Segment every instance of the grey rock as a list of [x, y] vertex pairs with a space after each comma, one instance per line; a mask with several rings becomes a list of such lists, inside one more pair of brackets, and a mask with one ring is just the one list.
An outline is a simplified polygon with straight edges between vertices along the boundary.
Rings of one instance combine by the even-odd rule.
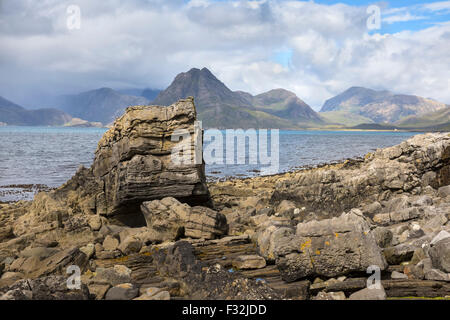
[[287, 225], [282, 222], [274, 221], [267, 221], [261, 225], [259, 229], [256, 234], [256, 240], [258, 252], [261, 256], [265, 258], [268, 263], [274, 263], [277, 257], [275, 249], [280, 246], [284, 243], [288, 244], [293, 236], [295, 235], [295, 229]]
[[125, 255], [129, 255], [133, 253], [137, 253], [141, 250], [142, 246], [142, 242], [139, 240], [132, 236], [128, 236], [123, 242], [122, 241], [118, 247], [118, 249]]
[[195, 151], [184, 163], [175, 161], [172, 156], [174, 148], [181, 148], [183, 143], [179, 135], [175, 137], [176, 131], [182, 129], [190, 133], [192, 137], [188, 147], [194, 149], [201, 132], [195, 127], [196, 113], [193, 98], [178, 101], [169, 107], [151, 106], [137, 106], [127, 108], [126, 113], [119, 118], [99, 142], [92, 168], [93, 176], [102, 181], [107, 192], [97, 194], [96, 201], [97, 213], [109, 215], [130, 212], [130, 206], [138, 209], [141, 202], [168, 197], [184, 198], [199, 204], [209, 202], [209, 194], [206, 184], [204, 166], [200, 155], [196, 162], [193, 156], [198, 156]]
[[365, 272], [370, 265], [378, 265], [383, 271], [387, 265], [368, 223], [363, 216], [354, 212], [350, 212], [332, 219], [298, 224], [295, 236], [288, 237], [287, 242], [283, 239], [275, 244], [276, 263], [283, 279], [289, 282], [308, 277], [317, 276], [332, 277], [339, 276], [358, 271]]
[[102, 268], [100, 267], [96, 269], [96, 273], [93, 279], [90, 280], [89, 283], [105, 284], [109, 284], [111, 286], [115, 286], [122, 283], [127, 283], [131, 282], [131, 270], [125, 266], [121, 265], [116, 265], [111, 268]]
[[362, 210], [364, 214], [365, 215], [371, 218], [373, 218], [374, 215], [378, 213], [382, 210], [382, 208], [381, 204], [377, 201], [374, 202], [364, 207], [363, 208]]
[[435, 269], [432, 269], [425, 273], [425, 279], [429, 280], [442, 281], [450, 282], [450, 273], [445, 273], [439, 270]]
[[432, 261], [433, 267], [447, 273], [450, 273], [450, 238], [448, 237], [433, 244], [428, 251], [430, 257]]
[[438, 195], [442, 198], [447, 198], [445, 197], [450, 196], [450, 185], [448, 185], [446, 186], [440, 187], [438, 190]]
[[349, 296], [349, 300], [384, 300], [386, 299], [386, 295], [385, 291], [383, 287], [379, 288], [381, 289], [374, 289], [376, 288], [371, 289], [367, 288], [361, 290], [354, 293]]
[[418, 197], [414, 202], [413, 200], [412, 205], [417, 207], [430, 206], [433, 204], [433, 201], [431, 197], [427, 195], [425, 195]]
[[391, 278], [395, 280], [402, 279], [408, 279], [408, 276], [403, 273], [397, 272], [398, 271], [393, 271], [391, 274]]
[[151, 231], [155, 241], [176, 240], [183, 237], [214, 239], [227, 233], [228, 229], [226, 218], [223, 214], [208, 208], [199, 206], [191, 207], [186, 204], [182, 204], [174, 198], [163, 198], [165, 199], [145, 202], [141, 205], [141, 209], [144, 215], [148, 227]]
[[393, 237], [393, 233], [388, 228], [382, 227], [377, 227], [372, 231], [377, 243], [380, 248], [385, 248], [390, 246], [392, 242]]
[[270, 216], [274, 214], [275, 213], [274, 209], [270, 207], [268, 207], [258, 210], [257, 215], [265, 215]]
[[278, 206], [277, 209], [277, 213], [281, 216], [286, 217], [293, 218], [294, 214], [294, 212], [297, 207], [292, 201], [287, 200], [283, 200]]
[[322, 291], [318, 293], [316, 297], [313, 298], [313, 300], [346, 300], [346, 298], [345, 293], [341, 291], [339, 292], [328, 292]]
[[132, 284], [130, 283], [123, 283], [125, 284], [120, 284], [109, 289], [106, 294], [105, 299], [106, 300], [131, 300], [136, 297], [137, 297], [139, 293], [139, 289]]
[[107, 235], [104, 240], [102, 245], [104, 250], [109, 251], [113, 251], [117, 249], [118, 249], [119, 244], [119, 240], [116, 238], [110, 235]]
[[264, 258], [260, 256], [256, 255], [242, 255], [244, 256], [239, 256], [235, 259], [234, 259], [232, 263], [235, 268], [240, 269], [258, 269], [263, 268], [266, 266], [266, 262]]
[[445, 239], [450, 238], [450, 233], [444, 230], [440, 232], [431, 240], [430, 245], [433, 245], [440, 241]]
[[0, 289], [0, 300], [89, 300], [89, 292], [87, 286], [83, 284], [80, 285], [80, 289], [69, 289], [67, 285], [67, 276], [53, 275], [30, 280], [21, 280], [8, 287]]

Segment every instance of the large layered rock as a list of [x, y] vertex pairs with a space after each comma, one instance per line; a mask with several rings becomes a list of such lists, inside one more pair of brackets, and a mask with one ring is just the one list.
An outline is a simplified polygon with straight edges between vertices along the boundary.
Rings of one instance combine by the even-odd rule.
[[[96, 209], [97, 213], [109, 215], [119, 213], [134, 207], [139, 207], [141, 202], [170, 196], [195, 204], [208, 202], [208, 190], [205, 183], [204, 164], [201, 157], [201, 143], [202, 136], [201, 129], [195, 125], [196, 113], [193, 98], [178, 101], [169, 107], [151, 106], [137, 106], [128, 108], [125, 114], [116, 121], [111, 129], [103, 136], [98, 145], [92, 169], [94, 176], [102, 182], [103, 191], [96, 195]], [[173, 161], [174, 150], [181, 144], [186, 143], [184, 134], [189, 134], [191, 138], [184, 150], [190, 149], [191, 154], [188, 160], [184, 163]]]
[[353, 211], [332, 219], [298, 224], [296, 233], [279, 239], [274, 245], [277, 265], [284, 280], [289, 282], [304, 278], [318, 276], [333, 277], [354, 272], [366, 272], [369, 266], [376, 265], [383, 271], [387, 265], [375, 238], [370, 229], [370, 224], [359, 214]]

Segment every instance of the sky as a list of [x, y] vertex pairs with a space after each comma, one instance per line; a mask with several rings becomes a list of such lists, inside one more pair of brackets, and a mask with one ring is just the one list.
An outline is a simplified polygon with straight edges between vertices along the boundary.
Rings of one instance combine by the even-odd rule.
[[274, 0], [241, 1], [213, 0], [104, 0], [100, 1], [84, 0], [0, 0], [0, 95], [29, 108], [46, 107], [46, 96], [75, 93], [105, 87], [117, 89], [136, 88], [165, 89], [178, 73], [187, 71], [191, 68], [208, 68], [231, 89], [257, 94], [276, 88], [291, 90], [317, 111], [324, 101], [352, 86], [361, 86], [379, 90], [385, 89], [398, 93], [419, 95], [450, 104], [450, 1], [405, 1], [326, 0], [306, 1]]

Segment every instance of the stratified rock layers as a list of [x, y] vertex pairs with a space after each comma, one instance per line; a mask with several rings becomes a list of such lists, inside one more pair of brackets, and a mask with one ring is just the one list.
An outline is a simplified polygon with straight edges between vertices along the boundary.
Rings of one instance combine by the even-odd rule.
[[[205, 183], [204, 165], [200, 155], [199, 164], [195, 160], [196, 143], [201, 136], [201, 129], [195, 126], [196, 110], [192, 99], [184, 99], [168, 107], [150, 106], [138, 106], [128, 108], [125, 114], [115, 122], [113, 127], [100, 139], [92, 168], [93, 174], [100, 182], [104, 189], [96, 197], [96, 210], [98, 214], [108, 215], [120, 213], [133, 207], [139, 206], [144, 201], [159, 199], [170, 196], [194, 204], [206, 203], [209, 199], [208, 190]], [[191, 151], [185, 162], [172, 160], [173, 152], [181, 143], [187, 143], [185, 148]], [[189, 137], [188, 141], [184, 140]]]

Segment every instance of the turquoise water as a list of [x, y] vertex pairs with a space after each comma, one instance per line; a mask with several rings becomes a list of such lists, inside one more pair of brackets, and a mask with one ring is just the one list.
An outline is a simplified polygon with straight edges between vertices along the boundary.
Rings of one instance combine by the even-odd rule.
[[[32, 185], [37, 184], [56, 187], [68, 180], [76, 171], [80, 164], [90, 167], [98, 141], [107, 129], [101, 128], [29, 127], [8, 127], [0, 127], [0, 201], [22, 198], [28, 198], [35, 191], [21, 192], [21, 185]], [[323, 163], [361, 156], [376, 149], [395, 145], [416, 134], [408, 132], [333, 131], [279, 131], [279, 163], [277, 167], [277, 172], [283, 172], [294, 168], [317, 165]], [[246, 153], [247, 164], [228, 163], [225, 159], [223, 164], [206, 165], [207, 176], [212, 179], [230, 176], [251, 176], [260, 174], [261, 164], [250, 164]], [[221, 131], [225, 142], [225, 131]], [[205, 142], [205, 148], [210, 144]]]

